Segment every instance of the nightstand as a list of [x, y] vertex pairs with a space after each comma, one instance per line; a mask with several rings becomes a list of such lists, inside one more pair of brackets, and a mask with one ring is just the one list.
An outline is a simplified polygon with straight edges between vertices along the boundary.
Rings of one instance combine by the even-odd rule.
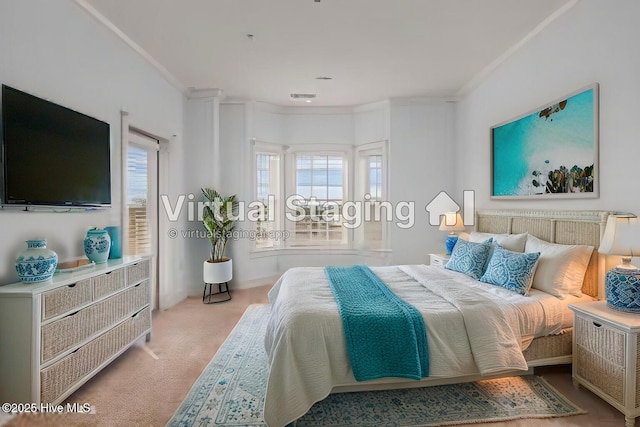
[[640, 416], [640, 344], [638, 337], [640, 330], [640, 315], [620, 312], [608, 308], [605, 301], [568, 305], [574, 312], [573, 351], [573, 381], [576, 386], [582, 385], [602, 398], [624, 414], [627, 427], [634, 427], [636, 417]]
[[429, 264], [432, 265], [442, 267], [449, 261], [450, 257], [451, 256], [443, 253], [438, 253], [440, 254], [429, 254]]

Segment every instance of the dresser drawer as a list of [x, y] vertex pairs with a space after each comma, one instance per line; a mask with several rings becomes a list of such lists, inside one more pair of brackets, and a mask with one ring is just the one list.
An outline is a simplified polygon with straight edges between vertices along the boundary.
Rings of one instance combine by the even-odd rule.
[[91, 279], [86, 279], [70, 285], [64, 286], [42, 294], [42, 315], [41, 317], [43, 321], [50, 319], [58, 315], [71, 311], [76, 308], [91, 302], [93, 298], [92, 293]]
[[40, 372], [41, 385], [41, 403], [54, 403], [77, 382], [99, 367], [119, 352], [126, 345], [149, 329], [151, 324], [151, 318], [150, 309], [147, 307], [130, 317], [119, 325], [86, 344]]
[[127, 284], [130, 285], [136, 284], [142, 280], [147, 279], [150, 275], [150, 260], [145, 260], [129, 266], [127, 268]]
[[96, 300], [102, 297], [113, 293], [125, 287], [124, 269], [119, 269], [93, 277], [93, 298]]
[[625, 359], [625, 334], [588, 318], [577, 316], [575, 320], [575, 328], [576, 352], [574, 356], [577, 376], [589, 382], [601, 390], [620, 404], [624, 404], [624, 384], [626, 376]]
[[149, 303], [149, 281], [147, 280], [135, 286], [76, 312], [42, 327], [42, 341], [41, 362], [46, 363], [62, 353], [74, 347], [98, 333], [114, 325], [138, 311]]
[[581, 378], [589, 382], [601, 390], [620, 404], [624, 404], [624, 392], [625, 370], [624, 366], [620, 366], [612, 363], [598, 354], [589, 351], [577, 344], [574, 356], [576, 367], [576, 375]]
[[575, 330], [576, 344], [584, 348], [585, 350], [599, 355], [611, 363], [618, 366], [624, 366], [625, 362], [625, 334], [618, 330], [613, 329], [589, 318], [577, 316], [575, 320]]

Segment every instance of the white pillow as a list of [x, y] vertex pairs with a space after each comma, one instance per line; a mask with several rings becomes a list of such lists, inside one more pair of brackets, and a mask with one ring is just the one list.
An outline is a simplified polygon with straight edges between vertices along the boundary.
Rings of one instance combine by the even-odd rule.
[[515, 252], [519, 252], [521, 253], [525, 252], [525, 247], [527, 240], [528, 233], [514, 234], [497, 234], [472, 231], [469, 237], [470, 242], [478, 243], [483, 242], [491, 238], [498, 244], [505, 249]]
[[594, 247], [585, 245], [567, 245], [550, 243], [529, 234], [526, 243], [525, 252], [540, 252], [539, 262], [534, 277], [532, 287], [563, 299], [570, 295], [580, 296], [585, 273]]
[[468, 232], [464, 231], [458, 233], [458, 238], [467, 241], [469, 241], [470, 234]]

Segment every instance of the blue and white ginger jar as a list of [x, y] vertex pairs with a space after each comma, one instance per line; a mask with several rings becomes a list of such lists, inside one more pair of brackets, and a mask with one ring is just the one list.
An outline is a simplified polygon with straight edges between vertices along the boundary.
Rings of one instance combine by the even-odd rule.
[[36, 239], [32, 240], [26, 240], [27, 248], [19, 253], [16, 259], [16, 268], [20, 281], [27, 283], [33, 283], [45, 281], [51, 279], [55, 272], [58, 262], [58, 255], [52, 250], [46, 248], [47, 241], [44, 239]]
[[111, 245], [111, 240], [107, 230], [101, 229], [91, 229], [87, 231], [84, 241], [84, 250], [87, 258], [97, 264], [106, 262], [109, 256]]

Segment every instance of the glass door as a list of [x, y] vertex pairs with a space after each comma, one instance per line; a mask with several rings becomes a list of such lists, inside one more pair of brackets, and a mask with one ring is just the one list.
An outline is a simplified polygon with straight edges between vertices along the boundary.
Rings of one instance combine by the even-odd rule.
[[158, 287], [157, 273], [158, 239], [158, 159], [159, 141], [143, 134], [130, 130], [127, 151], [126, 198], [127, 207], [126, 242], [125, 253], [129, 255], [138, 255], [151, 257], [152, 270], [151, 275], [153, 281], [152, 286], [152, 300], [154, 304], [154, 308], [157, 307]]

